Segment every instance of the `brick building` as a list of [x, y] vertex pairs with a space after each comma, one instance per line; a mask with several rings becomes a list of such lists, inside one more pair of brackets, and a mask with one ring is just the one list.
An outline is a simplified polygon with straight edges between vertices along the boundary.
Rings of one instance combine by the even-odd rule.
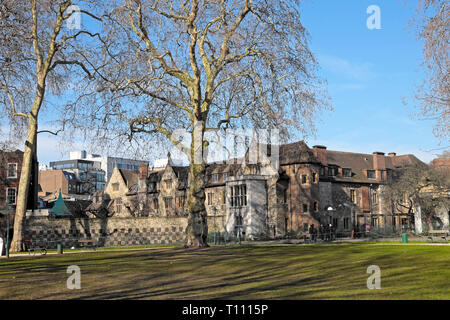
[[17, 198], [17, 194], [22, 166], [23, 152], [19, 150], [11, 152], [0, 151], [0, 210], [5, 210], [6, 206], [6, 201], [9, 200], [10, 205], [15, 206]]
[[[14, 218], [14, 214], [16, 205], [23, 159], [23, 152], [19, 150], [11, 151], [0, 151], [0, 237], [4, 237], [6, 234], [7, 213], [11, 214], [10, 219], [11, 237], [12, 235], [12, 230]], [[38, 185], [37, 181], [38, 165], [37, 161], [33, 161], [29, 190], [27, 208], [29, 210], [34, 210], [37, 206], [37, 189]], [[10, 207], [5, 206], [8, 200]]]
[[[226, 163], [211, 163], [207, 165], [205, 204], [209, 219], [214, 219], [219, 229], [235, 235], [240, 232], [244, 238], [253, 239], [261, 236], [282, 237], [289, 233], [300, 234], [307, 232], [310, 225], [332, 224], [337, 233], [344, 235], [350, 235], [352, 231], [364, 230], [366, 225], [394, 232], [411, 226], [411, 217], [399, 212], [394, 212], [390, 205], [383, 201], [381, 190], [391, 179], [392, 171], [407, 165], [425, 165], [413, 155], [397, 155], [393, 153], [386, 155], [381, 152], [366, 154], [327, 150], [325, 146], [308, 147], [304, 140], [293, 143], [276, 146], [252, 144], [243, 158]], [[105, 190], [91, 206], [92, 212], [106, 212], [111, 216], [182, 216], [186, 214], [185, 202], [187, 194], [189, 167], [174, 166], [170, 159], [164, 168], [150, 171], [147, 165], [140, 165], [139, 170], [130, 170], [115, 168]]]

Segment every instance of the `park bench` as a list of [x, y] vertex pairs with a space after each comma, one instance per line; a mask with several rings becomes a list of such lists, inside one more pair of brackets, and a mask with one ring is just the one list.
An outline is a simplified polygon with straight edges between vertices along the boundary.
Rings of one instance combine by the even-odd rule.
[[95, 251], [97, 248], [97, 241], [93, 239], [81, 239], [77, 242], [85, 247], [92, 247]]
[[431, 230], [427, 233], [429, 233], [428, 240], [433, 241], [434, 241], [435, 238], [441, 239], [445, 241], [447, 241], [447, 236], [449, 232], [448, 230]]

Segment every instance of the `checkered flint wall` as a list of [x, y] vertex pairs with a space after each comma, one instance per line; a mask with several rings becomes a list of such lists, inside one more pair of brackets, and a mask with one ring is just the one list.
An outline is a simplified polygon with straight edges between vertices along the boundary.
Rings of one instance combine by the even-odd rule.
[[[106, 220], [98, 219], [60, 219], [50, 220], [46, 218], [33, 218], [27, 219], [25, 227], [25, 237], [30, 240], [30, 246], [37, 247], [55, 248], [59, 242], [64, 248], [75, 247], [80, 247], [94, 244], [100, 247], [137, 246], [142, 245], [165, 244], [180, 244], [184, 243], [187, 220], [185, 217], [167, 218], [155, 217], [137, 218], [132, 217], [128, 218], [110, 218]], [[86, 242], [83, 240], [93, 240], [93, 242]]]

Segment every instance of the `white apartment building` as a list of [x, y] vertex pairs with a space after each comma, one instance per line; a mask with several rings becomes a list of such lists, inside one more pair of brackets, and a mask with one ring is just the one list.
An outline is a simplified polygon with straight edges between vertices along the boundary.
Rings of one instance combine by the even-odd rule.
[[138, 170], [140, 164], [148, 164], [148, 161], [123, 158], [118, 157], [104, 156], [99, 155], [95, 154], [89, 154], [84, 150], [80, 151], [76, 151], [70, 152], [70, 160], [88, 160], [93, 161], [100, 162], [100, 167], [105, 173], [105, 179], [107, 183], [112, 174], [113, 170], [116, 165], [120, 169]]

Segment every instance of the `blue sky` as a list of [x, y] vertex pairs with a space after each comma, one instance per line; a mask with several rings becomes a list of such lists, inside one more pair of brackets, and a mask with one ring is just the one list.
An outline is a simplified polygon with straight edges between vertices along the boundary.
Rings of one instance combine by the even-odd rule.
[[[448, 146], [444, 140], [439, 146], [439, 141], [432, 134], [432, 123], [428, 121], [418, 121], [413, 116], [414, 110], [412, 105], [405, 106], [402, 102], [402, 98], [412, 98], [415, 86], [421, 82], [423, 75], [420, 69], [422, 44], [408, 26], [409, 21], [414, 13], [412, 6], [415, 1], [409, 1], [409, 5], [404, 5], [404, 1], [390, 0], [356, 0], [334, 1], [317, 0], [305, 2], [302, 7], [303, 22], [311, 35], [311, 47], [317, 56], [321, 66], [323, 76], [327, 79], [329, 93], [333, 101], [334, 112], [322, 116], [316, 137], [307, 139], [309, 145], [322, 144], [333, 150], [371, 153], [375, 151], [392, 152], [399, 154], [411, 153], [428, 162], [443, 150], [433, 150]], [[366, 23], [369, 16], [366, 11], [370, 5], [377, 5], [381, 12], [381, 29], [368, 30]]]
[[[305, 0], [302, 6], [302, 20], [310, 35], [310, 47], [317, 57], [322, 68], [321, 74], [328, 82], [328, 90], [335, 111], [322, 115], [317, 125], [316, 137], [305, 139], [310, 146], [317, 144], [325, 145], [331, 150], [370, 153], [375, 151], [392, 152], [399, 154], [414, 154], [425, 162], [429, 162], [448, 145], [447, 141], [440, 142], [432, 134], [432, 122], [413, 119], [413, 105], [404, 106], [402, 98], [412, 98], [415, 86], [421, 82], [423, 74], [420, 70], [422, 43], [416, 39], [412, 29], [408, 29], [408, 22], [414, 13], [411, 7], [415, 1], [409, 1], [409, 6], [398, 0], [347, 0], [343, 1], [325, 0]], [[39, 159], [41, 163], [67, 158], [70, 149], [64, 148], [52, 136], [42, 135], [39, 139]], [[381, 29], [369, 30], [365, 24], [370, 15], [366, 11], [370, 5], [377, 5], [381, 10]], [[74, 147], [84, 147], [80, 145]]]

